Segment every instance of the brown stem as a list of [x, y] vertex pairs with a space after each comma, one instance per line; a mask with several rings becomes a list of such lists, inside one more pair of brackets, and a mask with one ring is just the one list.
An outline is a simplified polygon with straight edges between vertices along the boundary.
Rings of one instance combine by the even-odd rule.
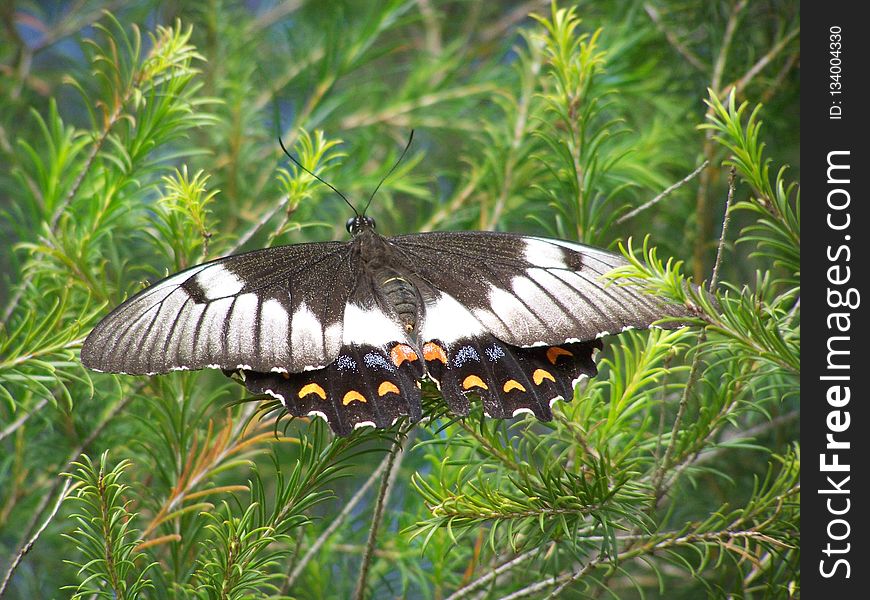
[[407, 439], [402, 431], [394, 444], [390, 454], [375, 506], [365, 552], [362, 558], [362, 563], [355, 591], [353, 596], [354, 600], [364, 600], [368, 572], [373, 558], [379, 529], [382, 522], [384, 510], [388, 500], [388, 492], [393, 484], [401, 462], [400, 457], [403, 452], [404, 445]]

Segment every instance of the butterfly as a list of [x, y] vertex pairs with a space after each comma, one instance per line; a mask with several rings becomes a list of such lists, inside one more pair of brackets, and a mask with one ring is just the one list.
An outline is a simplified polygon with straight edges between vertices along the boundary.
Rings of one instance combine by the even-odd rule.
[[605, 285], [602, 275], [627, 263], [621, 256], [594, 247], [556, 239], [497, 232], [436, 232], [384, 237], [376, 231], [375, 221], [363, 211], [346, 222], [351, 240], [277, 246], [224, 257], [194, 266], [153, 284], [114, 309], [90, 332], [81, 349], [82, 364], [96, 371], [148, 375], [180, 370], [219, 369], [242, 380], [251, 393], [278, 398], [290, 415], [323, 417], [341, 437], [362, 426], [388, 427], [404, 416], [415, 422], [422, 418], [421, 382], [434, 381], [452, 414], [468, 415], [471, 395], [481, 398], [486, 416], [507, 419], [527, 412], [544, 421], [551, 420], [554, 400], [572, 400], [577, 381], [597, 374], [593, 354], [602, 347], [601, 337], [633, 328], [642, 329], [663, 318], [682, 316], [681, 308], [627, 286]]

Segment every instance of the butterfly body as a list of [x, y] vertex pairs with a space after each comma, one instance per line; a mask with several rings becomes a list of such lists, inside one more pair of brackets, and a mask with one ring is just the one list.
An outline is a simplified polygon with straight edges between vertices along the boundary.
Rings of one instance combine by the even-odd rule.
[[575, 381], [597, 373], [592, 357], [603, 335], [644, 327], [664, 317], [679, 316], [680, 309], [626, 287], [606, 286], [600, 277], [625, 260], [606, 251], [564, 241], [493, 232], [438, 232], [385, 238], [376, 232], [371, 218], [355, 217], [347, 225], [353, 237], [347, 242], [308, 243], [252, 251], [198, 265], [146, 288], [109, 314], [91, 333], [82, 348], [83, 364], [96, 370], [134, 374], [152, 374], [184, 369], [218, 368], [239, 376], [251, 392], [278, 397], [291, 415], [324, 417], [336, 433], [344, 435], [361, 426], [388, 427], [400, 417], [422, 418], [420, 382], [435, 381], [453, 414], [469, 414], [469, 395], [480, 397], [487, 415], [501, 419], [528, 412], [543, 420], [552, 419], [551, 404], [556, 398], [572, 399]]

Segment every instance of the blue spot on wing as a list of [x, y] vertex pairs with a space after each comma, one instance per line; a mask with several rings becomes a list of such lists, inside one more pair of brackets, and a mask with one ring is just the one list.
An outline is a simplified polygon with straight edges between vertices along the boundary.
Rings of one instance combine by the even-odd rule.
[[480, 357], [474, 347], [470, 346], [463, 346], [458, 350], [453, 358], [454, 367], [458, 368], [460, 367], [470, 360], [480, 362]]
[[357, 364], [355, 360], [351, 357], [347, 355], [340, 355], [335, 362], [336, 366], [339, 371], [351, 370], [352, 371], [357, 371]]
[[391, 372], [395, 372], [396, 368], [381, 355], [373, 352], [365, 354], [364, 359], [366, 366], [370, 369], [379, 368]]
[[488, 358], [492, 362], [496, 362], [500, 359], [505, 357], [506, 355], [502, 347], [494, 344], [484, 350]]

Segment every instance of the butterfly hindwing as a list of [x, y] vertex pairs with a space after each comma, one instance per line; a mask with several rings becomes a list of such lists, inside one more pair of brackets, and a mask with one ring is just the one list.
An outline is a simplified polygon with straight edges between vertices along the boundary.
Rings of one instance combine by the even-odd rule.
[[391, 426], [400, 416], [408, 416], [413, 422], [422, 418], [420, 382], [423, 376], [422, 363], [410, 346], [396, 341], [387, 352], [381, 347], [354, 345], [342, 347], [336, 360], [325, 368], [292, 374], [243, 371], [245, 386], [254, 394], [267, 394], [279, 399], [290, 414], [296, 416], [318, 416], [324, 418], [338, 435], [347, 435], [355, 428], [367, 425], [383, 428]]
[[594, 352], [602, 347], [600, 340], [545, 347], [523, 348], [507, 345], [492, 337], [479, 336], [471, 338], [460, 339], [449, 345], [437, 340], [431, 340], [424, 345], [424, 355], [428, 372], [437, 383], [452, 412], [463, 415], [468, 414], [469, 406], [468, 395], [481, 397], [486, 415], [495, 418], [512, 418], [524, 412], [534, 414], [539, 420], [548, 421], [552, 419], [551, 403], [559, 397], [569, 402], [573, 397], [574, 386], [581, 378], [594, 376], [597, 372], [593, 357]]

